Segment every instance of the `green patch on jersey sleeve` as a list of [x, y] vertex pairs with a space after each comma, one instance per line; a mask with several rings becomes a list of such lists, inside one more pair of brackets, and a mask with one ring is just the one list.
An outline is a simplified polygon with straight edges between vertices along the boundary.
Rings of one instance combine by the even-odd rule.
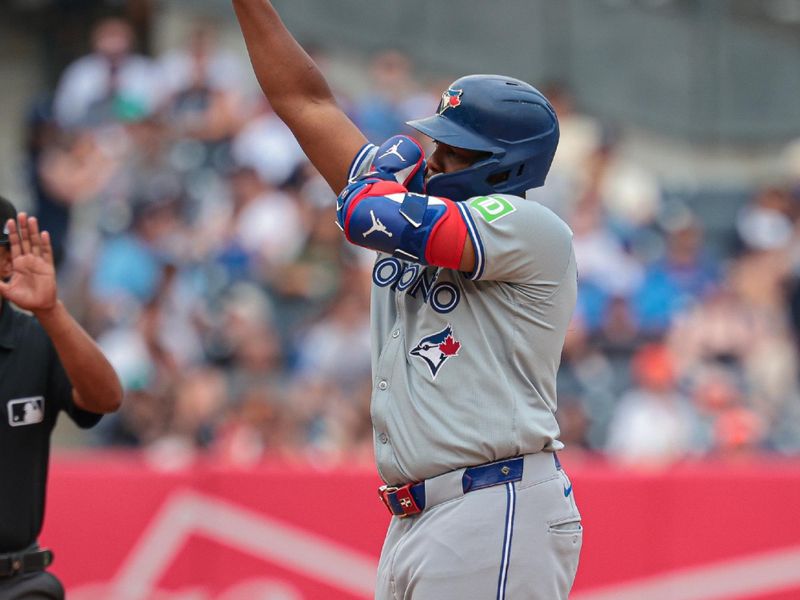
[[469, 205], [476, 210], [483, 218], [486, 222], [490, 223], [516, 211], [516, 209], [510, 202], [501, 196], [496, 196], [483, 196], [477, 197], [469, 201]]

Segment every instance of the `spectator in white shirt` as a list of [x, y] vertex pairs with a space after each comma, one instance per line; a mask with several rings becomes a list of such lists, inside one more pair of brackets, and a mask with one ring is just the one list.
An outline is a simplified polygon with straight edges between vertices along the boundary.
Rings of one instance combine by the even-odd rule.
[[117, 112], [130, 105], [136, 105], [146, 112], [150, 112], [157, 106], [159, 99], [159, 84], [158, 73], [153, 60], [133, 52], [134, 36], [132, 28], [125, 20], [110, 18], [99, 22], [94, 30], [92, 40], [93, 51], [70, 64], [63, 74], [56, 90], [54, 101], [56, 119], [60, 125], [67, 127], [95, 125], [114, 120]]

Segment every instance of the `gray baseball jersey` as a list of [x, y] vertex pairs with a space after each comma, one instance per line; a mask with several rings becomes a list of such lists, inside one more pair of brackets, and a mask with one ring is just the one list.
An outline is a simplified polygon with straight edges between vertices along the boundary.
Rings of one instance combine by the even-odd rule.
[[[475, 250], [476, 265], [473, 274], [418, 264], [379, 253], [372, 272], [373, 285], [371, 302], [373, 390], [371, 407], [377, 465], [383, 481], [395, 485], [429, 478], [460, 468], [515, 456], [561, 449], [556, 418], [556, 376], [564, 339], [576, 300], [576, 267], [570, 229], [558, 216], [538, 203], [514, 196], [495, 194], [458, 203]], [[364, 149], [351, 170], [351, 178], [366, 174], [374, 156], [374, 147]]]

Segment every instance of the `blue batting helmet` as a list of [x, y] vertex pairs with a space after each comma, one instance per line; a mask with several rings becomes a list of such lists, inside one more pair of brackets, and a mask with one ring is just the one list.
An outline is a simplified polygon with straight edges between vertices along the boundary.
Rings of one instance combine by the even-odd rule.
[[526, 190], [543, 185], [558, 144], [559, 132], [557, 117], [548, 100], [532, 86], [520, 80], [498, 75], [469, 75], [457, 80], [444, 92], [436, 115], [407, 123], [412, 127], [435, 140], [455, 147], [488, 153], [468, 168], [456, 172], [433, 175], [427, 183], [426, 193], [458, 200], [495, 192], [524, 196]]

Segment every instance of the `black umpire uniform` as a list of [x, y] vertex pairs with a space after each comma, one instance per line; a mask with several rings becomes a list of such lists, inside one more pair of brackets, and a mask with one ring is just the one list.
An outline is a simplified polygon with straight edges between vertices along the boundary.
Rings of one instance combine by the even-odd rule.
[[[72, 387], [49, 337], [35, 318], [14, 309], [7, 300], [0, 298], [0, 433], [0, 600], [63, 599], [64, 591], [59, 581], [45, 570], [54, 558], [49, 550], [39, 548], [37, 541], [43, 522], [51, 434], [60, 411], [65, 411], [79, 427], [92, 427], [102, 416], [77, 408], [72, 399]], [[0, 198], [0, 224], [17, 215], [10, 203]], [[4, 230], [0, 244], [8, 246], [8, 236]]]

